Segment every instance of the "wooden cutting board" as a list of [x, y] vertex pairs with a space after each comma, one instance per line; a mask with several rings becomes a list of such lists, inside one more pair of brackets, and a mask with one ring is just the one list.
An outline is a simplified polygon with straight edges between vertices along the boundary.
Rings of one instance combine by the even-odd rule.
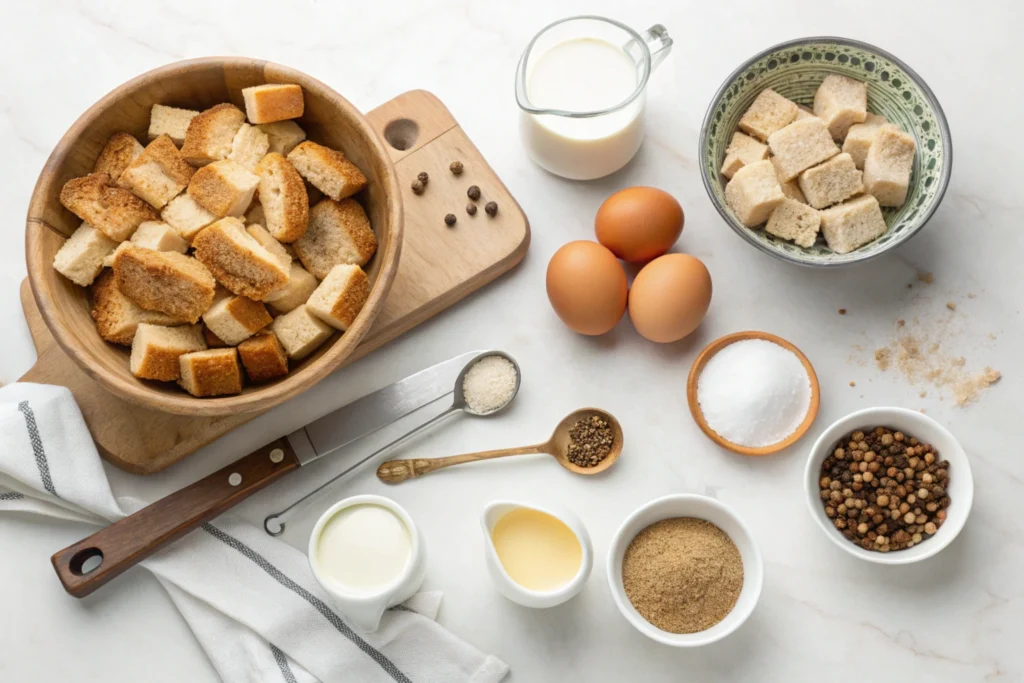
[[[409, 91], [371, 111], [366, 117], [388, 147], [403, 192], [405, 231], [397, 275], [379, 318], [348, 362], [355, 361], [445, 309], [517, 265], [525, 255], [531, 237], [528, 220], [513, 197], [445, 107], [434, 95], [425, 91]], [[20, 381], [62, 385], [72, 390], [102, 456], [117, 467], [136, 474], [152, 474], [182, 459], [231, 430], [258, 416], [260, 412], [208, 418], [174, 415], [136, 406], [106, 391], [80, 369], [59, 347], [43, 322], [26, 279], [21, 288], [21, 300], [39, 358]], [[467, 188], [477, 184], [482, 192], [476, 216], [467, 215]], [[430, 174], [426, 191], [414, 196], [410, 185], [423, 170]], [[457, 177], [448, 170], [451, 161], [461, 160], [465, 171]], [[498, 214], [488, 217], [483, 204], [492, 200], [498, 203]], [[457, 216], [457, 223], [449, 229], [443, 220], [448, 212]]]

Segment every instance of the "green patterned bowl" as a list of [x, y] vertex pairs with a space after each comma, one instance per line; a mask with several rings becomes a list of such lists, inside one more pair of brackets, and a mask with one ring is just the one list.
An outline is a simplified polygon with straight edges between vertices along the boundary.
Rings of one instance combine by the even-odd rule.
[[[783, 260], [804, 265], [824, 267], [866, 261], [900, 245], [922, 229], [940, 204], [949, 181], [952, 161], [952, 144], [945, 116], [933, 93], [916, 72], [888, 52], [861, 42], [835, 37], [811, 37], [782, 43], [755, 55], [730, 75], [713, 98], [704, 120], [700, 136], [699, 151], [704, 185], [717, 210], [736, 233], [759, 249]], [[760, 92], [769, 87], [797, 103], [811, 106], [817, 86], [830, 73], [843, 74], [866, 82], [868, 87], [868, 110], [882, 115], [916, 137], [917, 148], [907, 200], [902, 207], [883, 209], [888, 229], [880, 238], [846, 255], [833, 253], [821, 239], [812, 247], [804, 248], [767, 234], [762, 228], [749, 229], [739, 221], [724, 200], [725, 179], [720, 173], [727, 146], [741, 116]]]

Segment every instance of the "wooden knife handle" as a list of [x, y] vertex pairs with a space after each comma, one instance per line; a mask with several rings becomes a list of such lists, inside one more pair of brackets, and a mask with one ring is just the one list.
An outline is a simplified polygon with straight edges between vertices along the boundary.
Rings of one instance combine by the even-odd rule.
[[191, 485], [168, 496], [74, 544], [54, 554], [50, 560], [66, 591], [74, 597], [82, 598], [160, 549], [212, 519], [299, 466], [297, 458], [286, 439], [282, 438], [267, 445]]

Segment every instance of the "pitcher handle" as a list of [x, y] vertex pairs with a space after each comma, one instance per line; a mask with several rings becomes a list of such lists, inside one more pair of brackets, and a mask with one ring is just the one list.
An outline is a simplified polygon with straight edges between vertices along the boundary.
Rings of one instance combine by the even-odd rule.
[[[655, 24], [644, 32], [640, 36], [647, 45], [651, 56], [651, 71], [653, 72], [670, 52], [673, 42], [666, 28], [660, 24]], [[639, 54], [634, 53], [636, 40], [631, 40], [622, 48], [639, 63]]]

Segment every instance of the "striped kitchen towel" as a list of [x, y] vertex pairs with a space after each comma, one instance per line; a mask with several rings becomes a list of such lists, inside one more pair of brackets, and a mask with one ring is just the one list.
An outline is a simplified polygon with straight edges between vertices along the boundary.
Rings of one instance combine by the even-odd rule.
[[[224, 514], [141, 563], [163, 584], [224, 681], [246, 681], [400, 683], [498, 683], [508, 672], [507, 665], [460, 640], [433, 621], [440, 603], [440, 593], [422, 593], [385, 614], [377, 633], [357, 633], [333, 610], [311, 573], [304, 553], [248, 524]], [[0, 511], [17, 511], [100, 524], [115, 520], [143, 507], [147, 502], [112, 494], [96, 449], [72, 395], [66, 388], [22, 383], [0, 388]]]

